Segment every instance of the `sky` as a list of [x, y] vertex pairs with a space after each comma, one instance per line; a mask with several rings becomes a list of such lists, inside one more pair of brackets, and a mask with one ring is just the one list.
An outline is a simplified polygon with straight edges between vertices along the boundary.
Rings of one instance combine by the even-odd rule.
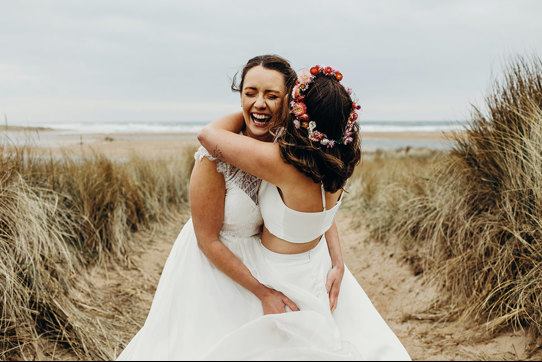
[[289, 60], [295, 70], [309, 68], [314, 64], [329, 65], [343, 73], [343, 83], [352, 88], [363, 107], [362, 117], [369, 120], [441, 120], [460, 121], [468, 118], [472, 104], [480, 105], [491, 86], [491, 81], [502, 72], [504, 64], [516, 55], [542, 57], [542, 1], [534, 0], [441, 1], [421, 0], [346, 1], [286, 0], [265, 1], [245, 0], [125, 0], [68, 0], [5, 1], [0, 4], [0, 116], [4, 113], [12, 124], [67, 121], [88, 122], [126, 121], [202, 121], [240, 110], [239, 95], [230, 91], [231, 79], [252, 56], [264, 54], [278, 54]]

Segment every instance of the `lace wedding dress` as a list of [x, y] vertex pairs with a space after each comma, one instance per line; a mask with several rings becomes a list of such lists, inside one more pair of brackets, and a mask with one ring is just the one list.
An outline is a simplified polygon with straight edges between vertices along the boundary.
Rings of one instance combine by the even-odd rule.
[[[376, 310], [365, 293], [346, 267], [337, 307], [333, 314], [329, 310], [328, 296], [325, 290], [325, 282], [331, 263], [325, 238], [310, 252], [292, 255], [277, 254], [265, 248], [261, 243], [259, 233], [263, 222], [258, 205], [258, 191], [261, 180], [216, 159], [218, 171], [224, 175], [226, 186], [224, 222], [220, 235], [222, 242], [234, 252], [261, 283], [282, 292], [295, 302], [301, 311], [264, 316], [259, 299], [217, 269], [198, 248], [191, 220], [185, 225], [177, 238], [163, 270], [148, 317], [144, 325], [117, 360], [375, 360], [409, 360], [409, 355]], [[205, 149], [200, 147], [195, 158], [207, 157], [214, 160]]]

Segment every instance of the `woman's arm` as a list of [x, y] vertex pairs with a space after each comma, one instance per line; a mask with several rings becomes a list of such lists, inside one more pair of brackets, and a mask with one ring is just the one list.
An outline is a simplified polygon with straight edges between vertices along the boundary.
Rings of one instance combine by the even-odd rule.
[[332, 263], [332, 267], [327, 276], [326, 287], [329, 294], [329, 298], [331, 313], [336, 309], [341, 284], [344, 273], [344, 268], [338, 230], [335, 221], [334, 221], [331, 227], [325, 234], [325, 236], [329, 251]]
[[257, 140], [237, 134], [236, 131], [240, 129], [240, 124], [242, 121], [242, 114], [238, 113], [223, 117], [211, 123], [202, 129], [198, 134], [198, 140], [212, 155], [249, 173], [259, 178], [267, 181], [280, 187], [285, 182], [291, 182], [293, 178], [299, 175], [294, 166], [287, 164], [282, 160], [278, 146], [272, 143]]
[[244, 116], [242, 112], [239, 112], [224, 116], [223, 116], [211, 122], [208, 126], [215, 128], [220, 129], [238, 134], [245, 126]]
[[195, 163], [190, 182], [190, 197], [192, 218], [195, 232], [199, 247], [209, 260], [228, 276], [258, 297], [262, 303], [264, 314], [281, 313], [285, 312], [285, 304], [295, 311], [299, 309], [294, 303], [282, 293], [267, 287], [254, 278], [246, 266], [219, 240], [219, 233], [222, 227], [224, 214], [225, 184], [223, 176], [217, 172], [215, 163], [204, 157]]

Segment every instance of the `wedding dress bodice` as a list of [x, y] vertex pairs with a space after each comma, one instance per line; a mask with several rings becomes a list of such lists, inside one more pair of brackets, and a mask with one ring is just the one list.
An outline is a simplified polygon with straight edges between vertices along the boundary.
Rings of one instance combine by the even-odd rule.
[[224, 210], [224, 219], [221, 234], [222, 237], [232, 236], [245, 237], [253, 236], [260, 233], [263, 222], [258, 204], [258, 191], [261, 181], [260, 179], [241, 170], [210, 155], [206, 148], [200, 147], [194, 157], [199, 160], [205, 157], [216, 163], [217, 171], [224, 176], [226, 188], [226, 192]]
[[292, 243], [305, 243], [314, 240], [325, 233], [331, 226], [341, 203], [342, 194], [335, 206], [328, 210], [325, 207], [325, 194], [322, 186], [322, 191], [323, 211], [319, 212], [302, 212], [294, 210], [285, 205], [276, 186], [265, 181], [262, 181], [259, 193], [259, 200], [261, 212], [265, 225], [270, 233], [282, 239]]

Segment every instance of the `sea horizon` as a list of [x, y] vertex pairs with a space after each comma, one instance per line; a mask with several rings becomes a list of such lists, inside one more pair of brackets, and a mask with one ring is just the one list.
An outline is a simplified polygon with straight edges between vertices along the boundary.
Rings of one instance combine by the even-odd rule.
[[[150, 133], [196, 133], [204, 127], [208, 122], [206, 121], [143, 121], [97, 121], [93, 122], [73, 121], [56, 121], [46, 122], [40, 121], [14, 122], [10, 122], [8, 126], [35, 127], [50, 128], [59, 134], [95, 134]], [[458, 121], [428, 120], [420, 120], [416, 121], [408, 120], [361, 120], [359, 129], [363, 132], [445, 132], [462, 130], [466, 123]]]

